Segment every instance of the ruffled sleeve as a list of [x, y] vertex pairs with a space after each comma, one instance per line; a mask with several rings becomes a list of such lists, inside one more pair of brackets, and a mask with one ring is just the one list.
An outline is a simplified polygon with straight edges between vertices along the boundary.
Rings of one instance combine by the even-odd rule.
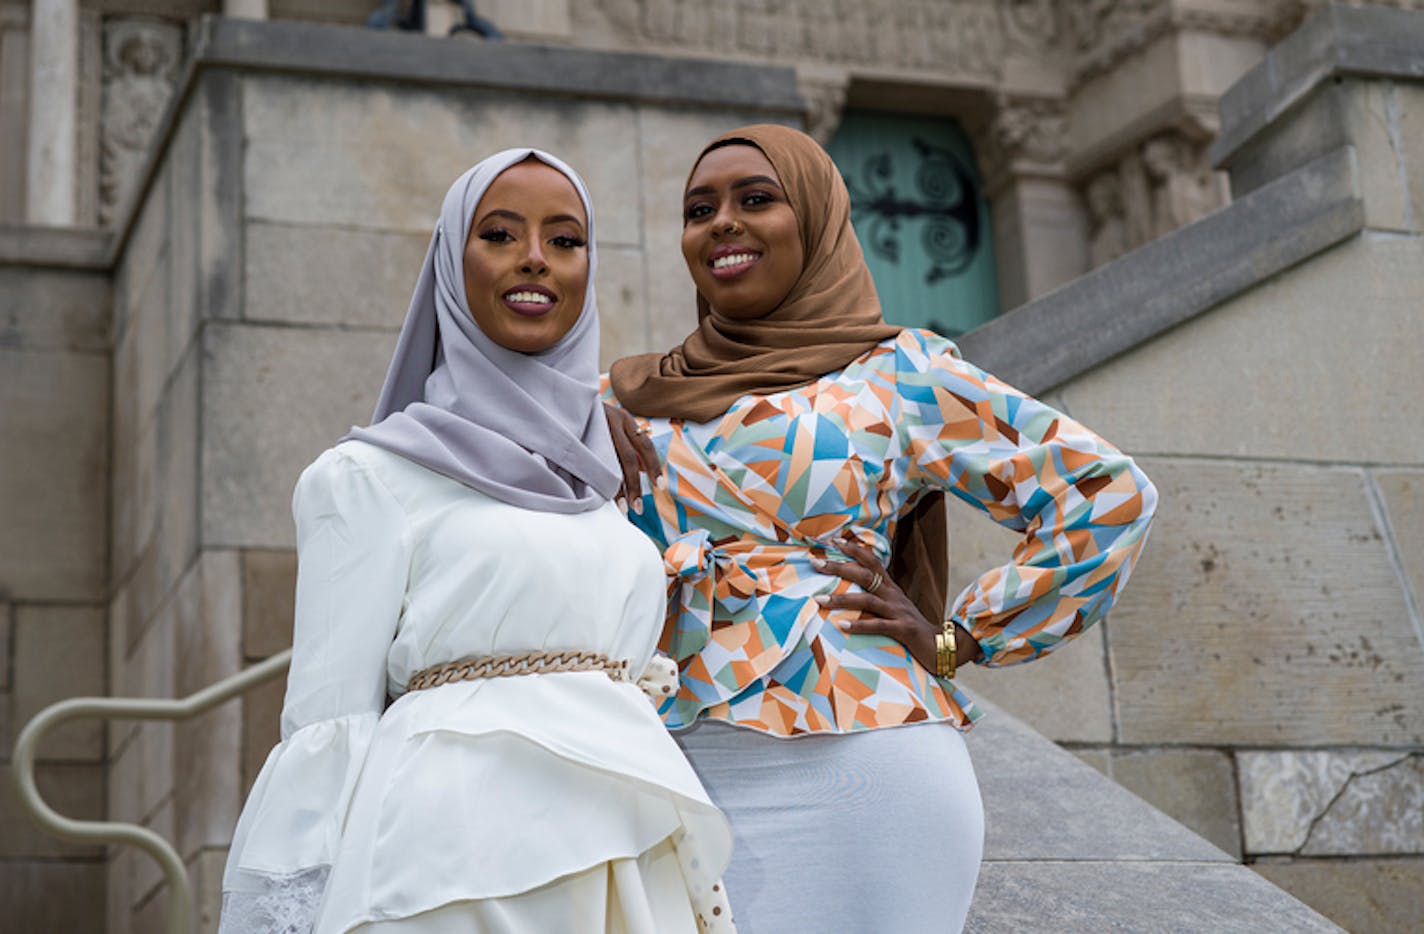
[[1144, 541], [1157, 504], [1157, 490], [1132, 459], [1071, 418], [1005, 384], [961, 359], [953, 343], [922, 334], [916, 347], [899, 346], [903, 365], [899, 378], [912, 480], [952, 493], [1023, 536], [1008, 562], [983, 574], [953, 601], [950, 617], [970, 631], [983, 648], [982, 664], [1000, 666], [1031, 660], [1056, 649], [1104, 617], [1125, 584]]
[[237, 825], [224, 876], [222, 933], [268, 930], [303, 932], [311, 930], [328, 872], [339, 844], [345, 813], [385, 702], [386, 660], [402, 607], [409, 567], [409, 543], [404, 510], [372, 470], [339, 448], [327, 451], [302, 474], [292, 501], [297, 534], [298, 566], [293, 655], [281, 721], [281, 741], [270, 753], [253, 786]]

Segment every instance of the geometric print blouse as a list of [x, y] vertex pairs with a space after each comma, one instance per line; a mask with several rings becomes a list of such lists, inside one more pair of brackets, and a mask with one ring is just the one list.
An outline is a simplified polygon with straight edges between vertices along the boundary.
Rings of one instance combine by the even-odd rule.
[[[1026, 662], [1053, 651], [1104, 617], [1127, 580], [1154, 513], [1157, 491], [1133, 461], [1084, 426], [963, 361], [954, 343], [929, 331], [906, 329], [843, 368], [801, 388], [739, 398], [721, 418], [705, 423], [666, 418], [638, 419], [660, 454], [665, 488], [644, 487], [641, 515], [630, 508], [627, 516], [662, 549], [669, 582], [668, 613], [660, 647], [679, 665], [680, 687], [658, 710], [670, 730], [686, 727], [705, 716], [784, 737], [810, 733], [843, 733], [929, 720], [968, 728], [980, 714], [960, 687], [925, 670], [901, 644], [882, 635], [846, 634], [831, 620], [856, 611], [823, 608], [816, 595], [859, 590], [858, 585], [814, 571], [810, 556], [845, 559], [829, 542], [845, 528], [887, 564], [897, 522], [926, 490], [945, 490], [1024, 536], [1007, 562], [987, 571], [953, 601], [949, 614], [977, 638], [989, 667]], [[604, 400], [617, 402], [605, 378]]]

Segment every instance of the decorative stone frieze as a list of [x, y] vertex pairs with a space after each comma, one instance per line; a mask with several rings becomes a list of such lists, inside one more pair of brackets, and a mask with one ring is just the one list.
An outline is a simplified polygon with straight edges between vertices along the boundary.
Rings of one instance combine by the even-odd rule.
[[598, 0], [587, 8], [574, 7], [575, 26], [602, 27], [616, 43], [625, 47], [654, 47], [785, 62], [803, 61], [966, 76], [979, 84], [998, 74], [1005, 46], [1005, 18], [1014, 22], [1018, 41], [1041, 34], [1044, 20], [1052, 21], [1050, 5], [1038, 0], [1021, 0], [1008, 6], [1022, 9], [1006, 11], [990, 0], [733, 0], [711, 3], [699, 0]]
[[1200, 0], [1076, 0], [1062, 5], [1073, 56], [1071, 79], [1075, 85], [1112, 69], [1123, 60], [1171, 31], [1192, 31], [1230, 37], [1245, 37], [1273, 43], [1294, 28], [1310, 11], [1311, 0], [1242, 0], [1229, 4]]
[[101, 225], [110, 223], [141, 168], [154, 132], [171, 95], [181, 57], [182, 29], [155, 19], [119, 19], [104, 23], [103, 103], [100, 124], [100, 186], [99, 213]]

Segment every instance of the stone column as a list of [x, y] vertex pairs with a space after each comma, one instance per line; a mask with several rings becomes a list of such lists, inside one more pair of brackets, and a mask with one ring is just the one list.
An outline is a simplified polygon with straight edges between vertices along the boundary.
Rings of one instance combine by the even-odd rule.
[[31, 81], [26, 189], [26, 219], [29, 223], [57, 226], [74, 224], [76, 213], [77, 123], [79, 88], [79, 0], [37, 0], [32, 4], [30, 48]]
[[268, 0], [223, 0], [223, 14], [228, 17], [264, 20], [269, 18]]
[[1061, 103], [1049, 98], [1001, 97], [990, 120], [975, 133], [975, 146], [985, 170], [985, 191], [992, 217], [1001, 312], [1013, 309], [1082, 274], [1087, 268], [1087, 219], [1080, 199], [1068, 181], [1064, 164], [1064, 115]]

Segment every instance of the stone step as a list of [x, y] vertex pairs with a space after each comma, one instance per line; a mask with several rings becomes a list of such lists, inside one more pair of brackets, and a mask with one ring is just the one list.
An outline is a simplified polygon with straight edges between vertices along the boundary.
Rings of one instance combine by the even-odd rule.
[[1341, 931], [1339, 927], [1206, 841], [998, 707], [978, 700], [987, 715], [967, 737], [985, 806], [986, 834], [984, 862], [966, 930], [970, 932], [1222, 932], [1292, 932]]

